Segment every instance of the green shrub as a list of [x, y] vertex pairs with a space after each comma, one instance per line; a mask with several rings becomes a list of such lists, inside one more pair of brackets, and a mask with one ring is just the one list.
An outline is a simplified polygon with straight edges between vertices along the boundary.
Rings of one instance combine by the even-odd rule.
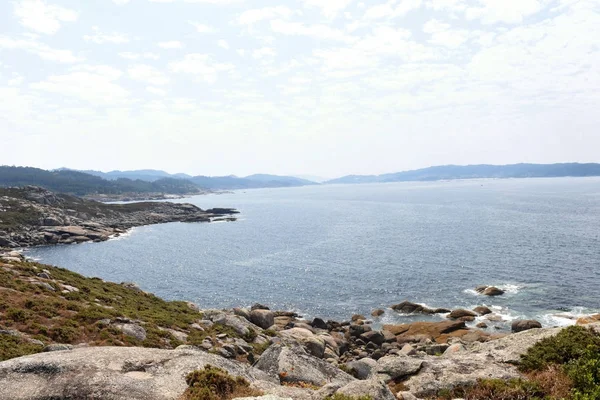
[[543, 339], [530, 348], [522, 357], [519, 367], [520, 371], [540, 371], [552, 364], [566, 364], [573, 360], [577, 360], [583, 357], [590, 352], [598, 353], [600, 350], [600, 336], [591, 330], [580, 326], [571, 326], [560, 331], [557, 335]]
[[13, 358], [36, 353], [41, 352], [43, 348], [43, 346], [38, 345], [26, 342], [17, 337], [8, 335], [0, 335], [0, 362]]
[[354, 396], [350, 396], [342, 394], [336, 394], [327, 397], [323, 400], [372, 400], [372, 396], [358, 396], [360, 397]]
[[216, 367], [210, 365], [206, 365], [203, 370], [197, 370], [187, 374], [186, 381], [188, 388], [182, 397], [186, 400], [228, 400], [239, 397], [245, 397], [260, 396], [260, 393], [250, 388], [249, 382], [245, 379], [241, 377], [232, 377], [228, 372]]
[[459, 388], [441, 390], [438, 394], [438, 399], [450, 400], [456, 398], [463, 398], [471, 400], [527, 400], [544, 399], [549, 398], [537, 382], [533, 382], [521, 379], [512, 379], [507, 381], [499, 379], [484, 379], [478, 381], [475, 385]]
[[565, 370], [573, 382], [574, 388], [573, 399], [600, 399], [600, 354], [590, 346], [589, 350], [580, 358], [576, 360], [573, 360], [565, 366]]

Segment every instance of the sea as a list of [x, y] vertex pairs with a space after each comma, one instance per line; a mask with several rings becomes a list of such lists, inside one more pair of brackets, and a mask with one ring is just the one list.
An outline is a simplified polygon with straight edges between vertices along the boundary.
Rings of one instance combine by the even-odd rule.
[[[240, 211], [238, 221], [210, 223], [172, 223], [135, 228], [126, 234], [106, 242], [33, 248], [26, 255], [42, 262], [70, 269], [86, 276], [117, 282], [135, 282], [143, 289], [166, 299], [191, 301], [203, 308], [248, 307], [257, 302], [278, 310], [292, 310], [307, 318], [317, 317], [342, 321], [357, 313], [369, 316], [372, 309], [383, 308], [386, 313], [374, 323], [401, 323], [419, 320], [439, 320], [446, 316], [420, 316], [399, 314], [388, 307], [406, 300], [435, 307], [471, 309], [482, 304], [490, 307], [503, 321], [488, 324], [490, 329], [509, 329], [512, 319], [535, 318], [545, 326], [571, 325], [578, 316], [600, 313], [600, 178], [529, 178], [312, 186], [289, 188], [244, 190], [175, 200], [194, 204], [202, 208], [233, 207]], [[477, 285], [494, 285], [506, 291], [503, 296], [489, 297], [478, 294], [474, 289]]]

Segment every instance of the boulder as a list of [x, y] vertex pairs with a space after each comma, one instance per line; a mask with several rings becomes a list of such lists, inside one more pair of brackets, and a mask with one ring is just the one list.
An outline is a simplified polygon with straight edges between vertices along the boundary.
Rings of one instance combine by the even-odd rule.
[[201, 369], [207, 364], [226, 370], [233, 376], [241, 376], [252, 383], [265, 382], [279, 383], [276, 377], [246, 365], [201, 351], [187, 349], [179, 350], [168, 350], [133, 347], [87, 347], [64, 351], [38, 354], [9, 360], [0, 363], [0, 399], [22, 400], [45, 399], [85, 399], [138, 400], [177, 400], [186, 389], [185, 376], [191, 371]]
[[506, 292], [503, 290], [493, 286], [485, 289], [482, 293], [483, 295], [490, 296], [497, 296], [502, 295]]
[[364, 358], [359, 360], [350, 362], [346, 364], [349, 369], [353, 371], [353, 375], [360, 380], [365, 380], [372, 376], [372, 375], [376, 373], [378, 366], [377, 361], [371, 358]]
[[395, 380], [404, 378], [415, 374], [422, 368], [423, 364], [422, 360], [403, 355], [396, 356], [385, 356], [377, 361], [377, 373], [380, 379], [384, 380], [386, 383]]
[[492, 286], [480, 285], [475, 288], [475, 291], [481, 294], [488, 296], [497, 296], [501, 295], [505, 293], [505, 291], [494, 286]]
[[362, 398], [366, 397], [375, 400], [396, 400], [395, 396], [385, 384], [377, 379], [371, 379], [367, 381], [357, 381], [349, 383], [336, 391], [335, 393], [352, 397], [353, 398]]
[[221, 313], [213, 317], [212, 322], [225, 326], [228, 326], [234, 329], [239, 335], [244, 336], [249, 335], [249, 328], [245, 325], [249, 322], [244, 323], [240, 317], [223, 313]]
[[258, 310], [270, 310], [270, 308], [264, 305], [259, 303], [255, 303], [255, 304], [251, 306], [251, 311]]
[[480, 315], [487, 315], [492, 313], [491, 309], [485, 306], [479, 306], [475, 308], [472, 310], [476, 313]]
[[126, 335], [134, 338], [141, 341], [145, 340], [147, 335], [145, 329], [141, 326], [137, 324], [133, 323], [115, 323], [111, 325], [117, 329], [122, 331]]
[[511, 325], [511, 330], [515, 333], [537, 328], [542, 328], [542, 327], [541, 323], [535, 320], [515, 320]]
[[420, 304], [414, 303], [407, 301], [400, 302], [402, 303], [390, 306], [393, 310], [401, 313], [410, 314], [415, 313], [434, 314], [433, 310], [430, 309]]
[[579, 325], [586, 325], [594, 323], [600, 322], [600, 314], [597, 314], [593, 315], [589, 315], [581, 317], [576, 320], [576, 324]]
[[327, 330], [327, 325], [325, 321], [323, 319], [319, 318], [314, 318], [311, 324], [311, 326], [314, 328]]
[[264, 329], [267, 329], [274, 325], [275, 321], [275, 313], [269, 310], [259, 309], [255, 309], [250, 312], [250, 322]]
[[425, 340], [425, 339], [436, 340], [444, 335], [447, 335], [459, 331], [467, 332], [465, 323], [462, 321], [443, 321], [439, 322], [417, 322], [409, 324], [395, 325], [384, 325], [384, 329], [396, 335], [396, 338], [399, 343], [403, 344], [407, 342]]
[[458, 319], [464, 317], [475, 317], [478, 315], [473, 312], [467, 310], [461, 309], [456, 309], [458, 310], [453, 310], [448, 316], [449, 319]]
[[325, 353], [325, 341], [323, 338], [316, 336], [309, 330], [302, 328], [293, 328], [279, 332], [280, 336], [287, 344], [294, 345], [301, 344], [312, 356], [319, 358], [323, 358]]
[[377, 345], [382, 345], [385, 341], [385, 337], [383, 333], [379, 331], [369, 331], [360, 335], [360, 338], [366, 342], [371, 342]]
[[371, 316], [375, 317], [379, 317], [385, 313], [386, 312], [382, 309], [376, 309], [371, 312]]
[[281, 382], [294, 383], [307, 383], [318, 386], [323, 386], [328, 383], [333, 383], [346, 384], [356, 380], [353, 377], [324, 361], [311, 356], [301, 346], [296, 346], [288, 347], [282, 344], [274, 344], [265, 351], [256, 362], [255, 367], [263, 371], [272, 376], [278, 376]]

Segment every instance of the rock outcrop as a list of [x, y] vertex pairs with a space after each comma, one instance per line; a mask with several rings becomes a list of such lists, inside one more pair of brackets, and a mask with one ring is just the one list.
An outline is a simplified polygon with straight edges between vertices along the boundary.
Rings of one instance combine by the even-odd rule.
[[133, 227], [168, 222], [206, 222], [236, 213], [233, 209], [214, 209], [205, 211], [191, 204], [162, 202], [151, 202], [124, 204], [105, 204], [68, 195], [56, 194], [39, 187], [28, 186], [23, 188], [0, 188], [0, 208], [2, 215], [0, 222], [0, 247], [7, 247], [11, 248], [53, 244], [71, 244], [92, 241], [104, 241]]

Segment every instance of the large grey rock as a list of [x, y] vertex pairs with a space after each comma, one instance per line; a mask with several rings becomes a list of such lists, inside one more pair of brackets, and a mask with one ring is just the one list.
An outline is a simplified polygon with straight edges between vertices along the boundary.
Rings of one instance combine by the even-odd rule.
[[250, 312], [250, 321], [256, 325], [264, 329], [267, 329], [274, 325], [275, 321], [274, 319], [275, 315], [273, 311], [267, 310], [257, 309]]
[[434, 356], [427, 356], [423, 358], [423, 365], [417, 374], [411, 376], [405, 383], [412, 393], [419, 397], [425, 397], [433, 395], [441, 389], [473, 384], [479, 379], [506, 379], [517, 378], [521, 377], [515, 365], [520, 361], [520, 356], [541, 339], [554, 335], [559, 332], [562, 328], [554, 329], [535, 329], [511, 335], [490, 342], [472, 344], [469, 348], [451, 352], [447, 351], [440, 357]]
[[422, 368], [423, 362], [422, 360], [403, 355], [399, 355], [397, 356], [385, 356], [377, 361], [377, 372], [380, 378], [387, 382], [397, 379], [406, 377], [417, 373]]
[[223, 369], [235, 376], [241, 376], [252, 382], [268, 381], [278, 383], [276, 378], [256, 369], [206, 352], [187, 350], [167, 350], [143, 348], [108, 347], [89, 347], [63, 352], [42, 353], [10, 360], [0, 363], [0, 399], [21, 400], [66, 399], [139, 400], [178, 400], [186, 387], [185, 376], [190, 372], [210, 364]]
[[542, 328], [542, 327], [541, 323], [535, 320], [516, 320], [511, 324], [511, 328], [512, 332], [516, 332], [516, 333], [532, 329], [538, 328]]
[[521, 356], [527, 352], [527, 350], [539, 341], [547, 337], [553, 336], [559, 333], [564, 328], [551, 328], [547, 329], [534, 329], [508, 335], [502, 338], [483, 343], [476, 343], [471, 346], [468, 353], [480, 353], [485, 355], [485, 356], [498, 362], [515, 364], [520, 362]]
[[247, 325], [247, 320], [244, 324], [245, 318], [244, 320], [240, 317], [223, 313], [221, 313], [213, 318], [212, 320], [215, 324], [219, 324], [224, 326], [228, 326], [234, 329], [239, 335], [243, 336], [247, 336], [249, 333], [249, 329]]
[[145, 340], [147, 335], [145, 329], [141, 326], [137, 324], [133, 323], [116, 323], [112, 326], [122, 331], [126, 335], [134, 338], [141, 341]]
[[298, 383], [303, 382], [319, 386], [334, 382], [336, 383], [345, 384], [355, 380], [353, 377], [324, 361], [316, 358], [310, 355], [300, 346], [289, 347], [282, 344], [275, 344], [266, 350], [261, 356], [255, 365], [255, 367], [273, 376], [279, 376], [282, 382]]
[[359, 360], [350, 362], [347, 365], [347, 367], [353, 370], [353, 374], [357, 378], [361, 380], [365, 380], [372, 376], [377, 371], [378, 367], [377, 361], [371, 358], [364, 358]]
[[336, 391], [336, 393], [354, 397], [369, 396], [373, 400], [396, 400], [396, 398], [387, 386], [386, 384], [377, 379], [371, 379], [366, 381], [356, 381], [348, 384]]

